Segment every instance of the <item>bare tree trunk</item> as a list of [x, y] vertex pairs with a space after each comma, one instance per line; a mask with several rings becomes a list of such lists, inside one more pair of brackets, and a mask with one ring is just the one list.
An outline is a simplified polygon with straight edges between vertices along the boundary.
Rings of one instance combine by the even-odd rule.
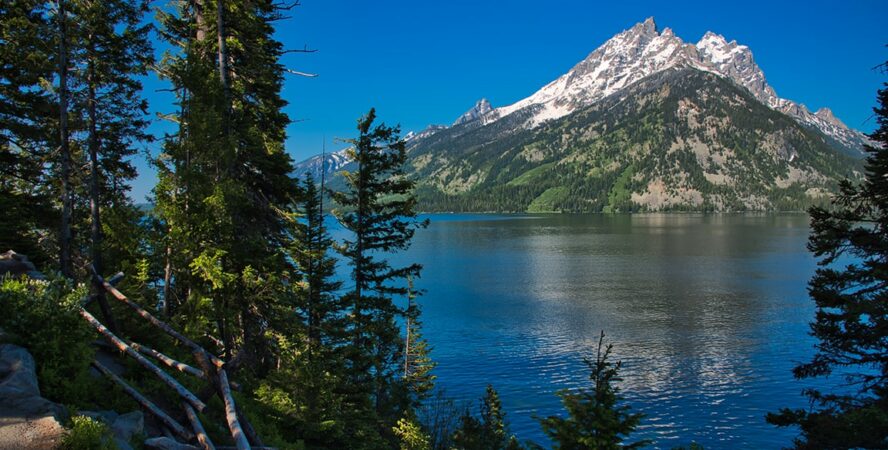
[[228, 119], [228, 109], [230, 109], [230, 100], [231, 96], [228, 72], [228, 55], [225, 30], [224, 14], [225, 0], [217, 0], [217, 18], [218, 64], [219, 74], [226, 102], [225, 129], [226, 136], [230, 134]]
[[[170, 306], [170, 297], [171, 289], [170, 285], [172, 278], [172, 248], [169, 244], [166, 246], [165, 257], [164, 277], [163, 296], [163, 305], [162, 314], [164, 318], [169, 319], [171, 311]], [[169, 230], [173, 229], [170, 225]]]
[[71, 191], [71, 159], [69, 141], [68, 118], [68, 88], [67, 31], [66, 4], [65, 0], [58, 0], [59, 43], [58, 54], [59, 89], [59, 120], [61, 172], [62, 191], [61, 189], [62, 213], [59, 241], [60, 251], [60, 257], [59, 261], [61, 273], [68, 278], [73, 277], [73, 271], [71, 258], [72, 234], [73, 197]]
[[[87, 101], [88, 123], [88, 148], [90, 164], [90, 192], [91, 236], [91, 257], [93, 269], [97, 273], [102, 274], [102, 253], [101, 249], [103, 237], [100, 213], [100, 199], [98, 154], [99, 146], [97, 130], [96, 101], [96, 81], [94, 48], [92, 44], [93, 36], [89, 35], [90, 44], [89, 49], [87, 75]], [[96, 298], [109, 329], [115, 333], [119, 330], [115, 321], [103, 287], [93, 283], [96, 294]]]
[[[93, 360], [92, 364], [98, 371], [106, 376], [119, 386], [126, 393], [157, 418], [168, 428], [178, 436], [189, 441], [193, 436], [191, 433], [147, 398], [138, 391], [133, 388], [122, 379], [96, 360]], [[189, 405], [185, 401], [184, 405]]]
[[[95, 63], [92, 45], [90, 45], [90, 52], [87, 73], [87, 82], [88, 134], [88, 144], [90, 175], [90, 203], [91, 225], [91, 262], [97, 273], [101, 274], [103, 269], [101, 247], [103, 238], [102, 233], [100, 211], [99, 174], [98, 159], [98, 145], [96, 107], [96, 94]], [[102, 295], [103, 289], [98, 293]], [[90, 41], [94, 38], [90, 36]]]
[[205, 6], [203, 0], [195, 0], [193, 3], [194, 12], [196, 25], [197, 25], [196, 38], [198, 41], [202, 41], [206, 38], [207, 30], [204, 15]]

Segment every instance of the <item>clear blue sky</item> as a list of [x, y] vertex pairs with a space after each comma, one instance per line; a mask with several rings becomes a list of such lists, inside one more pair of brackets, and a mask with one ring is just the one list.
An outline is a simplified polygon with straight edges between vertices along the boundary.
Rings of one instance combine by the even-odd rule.
[[[288, 129], [287, 150], [297, 162], [320, 152], [325, 135], [328, 150], [342, 147], [332, 139], [353, 136], [356, 119], [373, 105], [384, 122], [402, 124], [402, 131], [419, 130], [432, 123], [448, 124], [484, 96], [497, 108], [525, 97], [565, 72], [613, 35], [653, 15], [660, 29], [669, 27], [685, 41], [696, 42], [708, 29], [749, 47], [779, 96], [806, 104], [812, 111], [827, 105], [850, 127], [871, 132], [875, 124], [870, 118], [876, 91], [888, 77], [870, 69], [888, 59], [888, 1], [748, 1], [740, 2], [588, 1], [465, 0], [437, 1], [413, 0], [303, 0], [290, 19], [278, 24], [278, 38], [289, 48], [313, 47], [317, 53], [285, 55], [288, 68], [320, 74], [314, 79], [289, 76], [282, 95], [290, 103], [286, 111], [294, 122]], [[149, 76], [145, 87], [153, 112], [172, 112], [169, 95], [156, 90], [168, 87]], [[134, 183], [133, 198], [140, 203], [157, 180], [142, 157], [137, 162], [141, 177]], [[168, 125], [156, 123], [151, 130], [160, 135]], [[146, 149], [156, 155], [157, 143]]]

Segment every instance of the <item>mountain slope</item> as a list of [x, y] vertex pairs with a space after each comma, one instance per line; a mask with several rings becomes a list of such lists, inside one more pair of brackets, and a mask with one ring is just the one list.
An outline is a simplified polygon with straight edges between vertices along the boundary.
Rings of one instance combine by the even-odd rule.
[[667, 28], [660, 33], [652, 17], [611, 38], [566, 73], [530, 96], [511, 105], [497, 108], [478, 118], [484, 124], [499, 120], [517, 111], [532, 107], [536, 111], [528, 117], [527, 126], [536, 126], [548, 120], [557, 119], [596, 102], [652, 74], [675, 67], [693, 68], [718, 74], [749, 90], [759, 101], [771, 108], [791, 116], [804, 125], [815, 128], [830, 137], [837, 146], [850, 153], [859, 155], [866, 138], [862, 133], [850, 129], [834, 117], [811, 113], [805, 106], [779, 97], [767, 82], [763, 72], [755, 62], [750, 49], [733, 41], [729, 42], [722, 36], [708, 31], [697, 44], [686, 43]]
[[[801, 209], [834, 188], [836, 179], [856, 174], [866, 136], [847, 127], [825, 107], [812, 114], [805, 106], [779, 97], [756, 63], [749, 48], [708, 31], [697, 44], [685, 43], [668, 28], [661, 32], [650, 18], [614, 36], [560, 77], [521, 101], [495, 109], [484, 98], [449, 126], [436, 125], [406, 136], [411, 169], [419, 184], [422, 206], [425, 210], [474, 211], [716, 210], [721, 211], [746, 210]], [[326, 166], [331, 173], [344, 167], [344, 162]]]
[[518, 126], [545, 111], [546, 105], [534, 104], [515, 111], [502, 119], [471, 128], [466, 124], [443, 130], [415, 144], [411, 150], [411, 169], [419, 183], [420, 203], [429, 211], [606, 211], [715, 210], [720, 211], [798, 209], [817, 201], [824, 192], [834, 189], [836, 179], [852, 175], [857, 161], [833, 149], [823, 135], [762, 104], [751, 92], [717, 74], [694, 68], [673, 67], [642, 79], [589, 106], [531, 128]]

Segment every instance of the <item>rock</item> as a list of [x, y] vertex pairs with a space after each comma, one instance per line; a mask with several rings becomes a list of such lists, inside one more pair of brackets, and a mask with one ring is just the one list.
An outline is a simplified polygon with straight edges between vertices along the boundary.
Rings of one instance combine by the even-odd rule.
[[27, 256], [19, 254], [12, 250], [9, 250], [4, 253], [0, 254], [0, 276], [8, 274], [15, 276], [26, 275], [33, 279], [44, 280], [45, 276], [37, 270], [33, 263], [29, 261]]
[[60, 419], [66, 418], [66, 411], [62, 406], [45, 399], [40, 396], [36, 373], [36, 365], [34, 359], [24, 348], [10, 344], [0, 345], [0, 409], [15, 411], [20, 417], [40, 417], [51, 415]]
[[116, 418], [111, 426], [111, 430], [115, 437], [131, 443], [133, 437], [144, 433], [144, 418], [142, 412], [138, 411], [134, 411], [126, 414], [121, 415]]
[[184, 444], [167, 437], [157, 437], [145, 440], [144, 445], [145, 449], [168, 450], [199, 450], [199, 448], [188, 444]]
[[54, 450], [60, 443], [66, 431], [61, 423], [53, 416], [34, 418], [17, 417], [7, 411], [0, 410], [0, 450]]
[[111, 426], [117, 418], [118, 414], [114, 411], [110, 410], [105, 410], [101, 411], [78, 411], [78, 415], [89, 417], [97, 421], [105, 423], [107, 425]]
[[132, 446], [130, 445], [129, 441], [123, 440], [119, 438], [114, 438], [114, 442], [118, 450], [134, 450]]
[[9, 344], [0, 345], [0, 450], [10, 449], [33, 450], [49, 450], [55, 448], [60, 442], [65, 431], [62, 423], [67, 414], [63, 407], [41, 397], [37, 380], [34, 359], [24, 348]]
[[110, 410], [105, 410], [101, 411], [79, 411], [78, 414], [89, 417], [93, 419], [107, 424], [113, 435], [115, 442], [120, 450], [133, 450], [130, 444], [134, 438], [145, 433], [144, 415], [139, 411], [135, 411], [120, 415], [114, 411]]

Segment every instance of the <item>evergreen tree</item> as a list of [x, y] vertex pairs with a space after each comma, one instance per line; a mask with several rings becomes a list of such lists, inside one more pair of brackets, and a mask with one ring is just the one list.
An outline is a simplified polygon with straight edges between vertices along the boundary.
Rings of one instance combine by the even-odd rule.
[[413, 288], [412, 278], [408, 278], [408, 291], [407, 295], [408, 305], [405, 312], [405, 323], [404, 376], [407, 387], [417, 406], [429, 397], [434, 388], [436, 376], [431, 373], [437, 364], [431, 359], [430, 354], [431, 349], [428, 343], [422, 336], [421, 307], [415, 300], [416, 294]]
[[[307, 175], [301, 185], [300, 199], [295, 209], [300, 218], [294, 221], [293, 241], [287, 251], [294, 264], [294, 288], [291, 293], [293, 309], [298, 313], [298, 325], [289, 327], [289, 331], [282, 334], [288, 340], [296, 340], [285, 346], [293, 348], [283, 355], [284, 364], [273, 374], [276, 384], [299, 409], [292, 414], [293, 426], [299, 430], [298, 438], [304, 441], [309, 447], [338, 448], [350, 446], [345, 429], [347, 425], [342, 416], [350, 408], [342, 394], [347, 379], [341, 351], [345, 338], [345, 307], [337, 293], [342, 283], [335, 280], [336, 260], [330, 254], [333, 242], [324, 223], [323, 194], [311, 176]], [[287, 322], [294, 322], [292, 314], [282, 319]], [[286, 330], [288, 324], [282, 323], [277, 329]]]
[[72, 253], [73, 241], [73, 232], [72, 228], [74, 197], [72, 183], [72, 160], [69, 124], [69, 63], [70, 41], [72, 34], [69, 30], [68, 5], [67, 0], [57, 0], [55, 23], [57, 27], [57, 35], [58, 50], [57, 54], [58, 84], [58, 114], [59, 118], [58, 127], [59, 142], [58, 149], [58, 170], [61, 186], [59, 190], [60, 202], [62, 206], [60, 229], [58, 234], [59, 250], [59, 268], [62, 274], [67, 277], [73, 277]]
[[0, 248], [11, 249], [28, 255], [40, 266], [45, 267], [49, 257], [58, 253], [41, 242], [41, 236], [54, 236], [58, 229], [58, 218], [52, 206], [51, 177], [47, 171], [46, 163], [57, 140], [53, 132], [58, 114], [48, 81], [52, 79], [56, 70], [54, 40], [46, 38], [54, 35], [55, 29], [49, 16], [49, 6], [46, 1], [28, 0], [0, 2], [0, 96], [0, 208], [5, 216], [16, 219], [0, 221]]
[[178, 1], [176, 11], [161, 14], [162, 33], [175, 48], [164, 60], [161, 74], [172, 83], [178, 98], [179, 112], [169, 117], [180, 125], [177, 134], [166, 139], [163, 153], [158, 160], [159, 182], [155, 190], [158, 217], [167, 231], [162, 247], [169, 248], [165, 303], [169, 311], [198, 331], [219, 335], [225, 346], [224, 356], [231, 359], [237, 351], [253, 363], [250, 367], [262, 373], [271, 367], [275, 352], [267, 338], [268, 325], [285, 310], [278, 307], [282, 297], [282, 285], [270, 282], [281, 279], [286, 271], [285, 248], [289, 243], [287, 210], [298, 188], [290, 174], [293, 165], [283, 146], [288, 118], [282, 111], [285, 102], [280, 96], [284, 69], [278, 60], [283, 52], [281, 44], [273, 38], [273, 23], [280, 18], [278, 7], [271, 2], [192, 1]]
[[400, 450], [431, 450], [430, 437], [423, 432], [421, 427], [417, 422], [415, 417], [406, 417], [399, 420], [393, 430], [400, 442]]
[[489, 384], [480, 404], [480, 418], [475, 418], [468, 409], [460, 418], [460, 425], [453, 437], [453, 442], [456, 448], [463, 450], [505, 450], [520, 449], [521, 447], [514, 435], [510, 436], [499, 396], [495, 389]]
[[578, 392], [562, 391], [558, 393], [569, 417], [551, 416], [540, 420], [543, 430], [554, 442], [553, 448], [566, 450], [638, 448], [648, 445], [648, 441], [640, 441], [629, 444], [624, 443], [625, 438], [634, 431], [644, 415], [637, 413], [631, 413], [629, 405], [619, 405], [622, 399], [615, 384], [622, 380], [619, 376], [620, 362], [614, 364], [608, 361], [613, 344], [603, 345], [605, 333], [601, 332], [595, 360], [584, 359], [590, 370], [591, 389], [583, 389]]
[[324, 223], [323, 202], [323, 192], [319, 190], [311, 176], [307, 174], [302, 185], [304, 199], [298, 209], [303, 216], [302, 222], [297, 225], [290, 253], [304, 284], [304, 300], [301, 306], [305, 319], [305, 334], [307, 338], [306, 356], [309, 360], [324, 359], [324, 352], [339, 346], [344, 338], [344, 307], [341, 301], [335, 294], [341, 287], [342, 283], [334, 280], [337, 260], [328, 253], [333, 247], [333, 242]]
[[875, 144], [867, 146], [866, 177], [862, 184], [857, 187], [846, 181], [841, 184], [841, 193], [832, 199], [832, 209], [814, 208], [810, 210], [812, 231], [807, 248], [819, 259], [819, 267], [809, 284], [809, 291], [817, 307], [815, 320], [811, 325], [811, 334], [818, 339], [816, 354], [810, 362], [797, 366], [793, 372], [798, 379], [836, 375], [846, 380], [847, 384], [834, 393], [809, 388], [805, 393], [813, 405], [809, 411], [784, 409], [767, 417], [770, 423], [780, 426], [800, 426], [801, 436], [795, 440], [795, 448], [888, 448], [888, 84], [878, 92], [878, 106], [874, 109], [878, 127], [870, 136]]
[[399, 129], [380, 124], [374, 125], [376, 114], [373, 108], [358, 121], [358, 137], [349, 141], [353, 146], [348, 152], [356, 167], [353, 171], [344, 173], [346, 188], [341, 192], [331, 192], [339, 208], [333, 212], [344, 228], [352, 233], [352, 237], [344, 241], [338, 250], [349, 262], [354, 287], [343, 297], [350, 310], [349, 343], [347, 357], [352, 377], [350, 381], [355, 389], [355, 403], [365, 402], [365, 418], [373, 422], [380, 419], [385, 425], [379, 432], [387, 436], [409, 402], [397, 376], [403, 367], [400, 356], [403, 345], [395, 318], [403, 312], [394, 304], [394, 297], [407, 295], [407, 288], [396, 284], [399, 280], [418, 275], [421, 266], [414, 264], [404, 267], [392, 267], [383, 256], [387, 253], [408, 249], [416, 228], [428, 224], [416, 220], [413, 182], [404, 176], [403, 168], [406, 158], [405, 145], [398, 135]]
[[141, 97], [141, 83], [137, 78], [145, 75], [153, 59], [149, 38], [150, 26], [141, 22], [148, 9], [148, 2], [140, 0], [112, 0], [103, 2], [85, 1], [74, 4], [74, 14], [82, 40], [72, 62], [76, 67], [85, 89], [82, 109], [87, 117], [77, 122], [85, 124], [85, 136], [89, 170], [90, 248], [90, 261], [98, 272], [102, 272], [105, 249], [101, 209], [123, 209], [132, 207], [127, 196], [128, 182], [137, 175], [130, 159], [135, 152], [134, 144], [150, 140], [150, 136], [144, 131], [147, 126], [147, 101]]

